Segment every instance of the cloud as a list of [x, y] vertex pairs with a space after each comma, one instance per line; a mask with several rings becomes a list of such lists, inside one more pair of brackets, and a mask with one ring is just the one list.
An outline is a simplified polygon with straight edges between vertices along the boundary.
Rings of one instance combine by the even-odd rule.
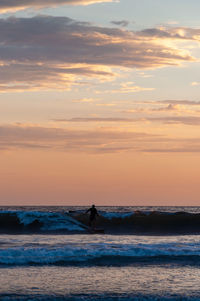
[[[198, 114], [199, 114], [198, 107], [199, 105], [200, 107], [200, 101], [184, 100], [158, 100], [154, 101], [143, 101], [135, 102], [132, 106], [135, 104], [137, 106], [132, 108], [127, 109], [122, 111], [124, 113], [140, 113], [138, 112], [150, 114], [155, 113], [167, 113], [169, 112], [174, 113], [177, 115], [183, 114], [183, 116]], [[138, 107], [138, 105], [139, 103], [142, 107]]]
[[82, 80], [80, 79], [84, 77], [93, 78], [98, 78], [103, 80], [106, 78], [111, 78], [116, 75], [110, 71], [105, 69], [98, 66], [97, 67], [83, 64], [81, 66], [76, 64], [70, 65], [70, 64], [62, 66], [57, 64], [53, 64], [31, 63], [12, 63], [10, 64], [6, 64], [0, 65], [0, 92], [18, 92], [26, 90], [34, 91], [35, 90], [69, 90], [73, 84], [76, 84], [77, 79]]
[[[196, 101], [187, 99], [180, 100], [182, 99], [177, 100], [173, 99], [166, 99], [164, 100], [152, 100], [144, 101], [146, 100], [141, 101], [137, 100], [139, 101], [134, 101], [135, 104], [143, 104], [148, 105], [146, 104], [153, 105], [159, 105], [161, 104], [166, 105], [173, 104], [191, 106], [189, 105], [193, 106], [197, 106], [200, 105], [200, 101]], [[129, 103], [130, 105], [130, 102]]]
[[110, 107], [118, 105], [114, 103], [97, 103], [96, 106], [101, 106], [104, 107], [102, 106], [106, 107]]
[[[79, 22], [66, 17], [60, 17], [44, 16], [40, 15], [32, 18], [17, 18], [13, 17], [5, 19], [0, 19], [0, 91], [15, 91], [49, 89], [69, 89], [73, 83], [80, 82], [85, 76], [90, 78], [97, 77], [103, 80], [113, 79], [117, 74], [113, 72], [113, 68], [126, 68], [130, 69], [135, 68], [141, 69], [156, 68], [173, 65], [179, 65], [183, 62], [187, 62], [194, 61], [194, 58], [184, 50], [176, 48], [178, 46], [165, 46], [161, 39], [155, 43], [154, 38], [151, 39], [151, 34], [148, 39], [142, 38], [142, 31], [135, 32], [114, 28], [101, 27], [95, 26], [86, 22]], [[147, 88], [125, 86], [120, 90], [125, 93], [143, 90]]]
[[200, 86], [200, 82], [195, 82], [197, 81], [193, 82], [192, 81], [191, 86]]
[[8, 0], [10, 1], [4, 0], [0, 0], [0, 12], [5, 12], [21, 10], [29, 8], [35, 8], [35, 9], [51, 7], [55, 7], [63, 5], [86, 5], [98, 3], [113, 2], [117, 2], [114, 0], [58, 0], [60, 1], [54, 0]]
[[200, 105], [200, 101], [184, 100], [164, 100], [160, 101], [156, 101], [154, 102], [155, 104], [158, 103], [164, 104], [168, 103], [166, 104], [179, 105], [195, 106], [199, 106]]
[[[195, 106], [199, 104], [192, 104], [193, 108], [188, 109], [189, 105], [187, 102], [186, 104], [178, 101], [174, 103], [170, 103], [163, 101], [157, 101], [153, 102], [141, 102], [141, 107], [135, 106], [135, 107], [120, 111], [122, 113], [142, 113], [144, 119], [147, 115], [151, 114], [151, 116], [154, 114], [163, 116], [163, 112], [166, 118], [167, 113], [170, 113], [174, 115], [181, 115], [192, 114], [194, 115], [195, 113], [199, 114], [199, 112], [197, 111]], [[140, 120], [139, 118], [138, 121]]]
[[169, 20], [169, 21], [165, 23], [168, 25], [175, 25], [179, 24], [179, 22], [174, 20]]
[[92, 98], [81, 98], [83, 99], [72, 100], [73, 103], [93, 103], [96, 101]]
[[125, 27], [129, 25], [129, 21], [125, 20], [120, 20], [122, 21], [111, 21], [111, 25], [112, 24], [119, 26]]
[[181, 148], [176, 147], [166, 148], [144, 149], [143, 148], [143, 152], [152, 153], [200, 153], [200, 142], [199, 145], [195, 147], [189, 147], [185, 146], [184, 148], [184, 146]]
[[161, 137], [155, 135], [139, 132], [121, 131], [123, 130], [104, 128], [94, 128], [91, 130], [85, 130], [77, 128], [75, 129], [68, 128], [68, 129], [44, 127], [37, 125], [30, 125], [17, 124], [13, 125], [0, 125], [0, 150], [32, 149], [53, 150], [69, 152], [73, 151], [78, 152], [97, 153], [127, 151], [131, 150], [138, 151], [141, 143], [149, 143], [155, 141], [155, 137]]
[[[149, 117], [130, 118], [116, 117], [76, 117], [69, 119], [62, 118], [58, 119], [53, 119], [52, 121], [56, 122], [71, 123], [88, 123], [92, 122], [97, 123], [132, 123], [149, 121], [150, 122], [157, 122], [165, 124], [183, 124], [187, 125], [196, 126], [200, 125], [200, 117], [198, 116], [175, 116], [171, 115], [169, 116]], [[146, 112], [145, 110], [141, 109], [131, 110], [122, 111], [125, 113], [129, 113]]]
[[169, 136], [150, 134], [144, 132], [128, 131], [117, 128], [95, 128], [84, 130], [81, 128], [67, 128], [45, 127], [35, 124], [30, 125], [20, 124], [13, 124], [9, 125], [0, 125], [0, 151], [16, 151], [17, 149], [22, 150], [31, 150], [33, 151], [39, 149], [43, 151], [78, 152], [97, 154], [128, 152], [167, 153], [200, 152], [200, 137], [192, 138], [170, 138]]
[[172, 103], [169, 104], [166, 106], [165, 107], [153, 108], [152, 111], [162, 112], [175, 111], [179, 110], [180, 108], [178, 104], [170, 104]]
[[53, 119], [53, 121], [58, 122], [105, 122], [103, 123], [110, 122], [135, 122], [139, 120], [135, 119], [126, 118], [108, 117], [81, 117], [74, 117], [76, 118], [66, 119]]
[[167, 124], [182, 124], [194, 126], [199, 126], [200, 124], [200, 117], [198, 116], [165, 116], [163, 117], [155, 117], [147, 118], [146, 120], [154, 122], [161, 122]]
[[200, 41], [200, 29], [185, 27], [166, 27], [162, 26], [158, 28], [151, 28], [145, 29], [140, 32], [140, 36], [144, 38], [154, 38], [167, 39], [186, 40]]
[[119, 89], [115, 89], [110, 92], [115, 93], [132, 93], [144, 91], [151, 91], [155, 89], [153, 88], [147, 88], [135, 85], [135, 83], [133, 82], [125, 82], [120, 84], [120, 88]]
[[143, 78], [150, 78], [155, 77], [151, 74], [147, 74], [144, 72], [139, 72], [138, 75]]

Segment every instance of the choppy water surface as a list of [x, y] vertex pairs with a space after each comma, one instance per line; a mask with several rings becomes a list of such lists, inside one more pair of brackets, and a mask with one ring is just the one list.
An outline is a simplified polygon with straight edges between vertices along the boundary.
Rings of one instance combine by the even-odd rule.
[[[178, 235], [163, 235], [115, 234], [87, 234], [87, 227], [75, 218], [66, 214], [66, 209], [60, 208], [51, 209], [43, 207], [38, 210], [38, 208], [2, 208], [0, 221], [5, 227], [6, 231], [1, 233], [0, 238], [0, 300], [200, 300], [200, 234]], [[113, 223], [125, 220], [127, 226], [132, 220], [125, 219], [133, 214], [133, 209], [122, 208], [118, 212], [116, 208], [101, 209], [105, 219], [110, 219]], [[11, 223], [15, 224], [19, 225], [18, 233], [6, 233]], [[145, 218], [156, 210], [143, 210]], [[190, 214], [199, 214], [199, 208], [192, 208]], [[164, 211], [168, 214], [176, 215], [176, 211], [168, 209]], [[38, 226], [43, 227], [44, 231], [34, 231]], [[28, 227], [24, 232], [24, 225], [32, 225], [36, 228]], [[5, 214], [9, 213], [9, 219], [5, 219]], [[184, 207], [178, 212], [186, 212]], [[74, 208], [78, 211], [86, 208]], [[194, 227], [199, 227], [197, 222]], [[125, 217], [119, 219], [120, 215]], [[68, 232], [63, 232], [64, 228]]]
[[115, 267], [58, 267], [37, 267], [16, 268], [5, 270], [1, 270], [0, 277], [1, 284], [0, 293], [1, 299], [17, 299], [21, 300], [25, 299], [42, 300], [54, 299], [97, 300], [135, 300], [136, 297], [142, 300], [153, 300], [176, 299], [183, 300], [200, 298], [199, 288], [200, 272], [198, 268], [172, 266], [143, 266], [123, 267], [119, 268]]
[[158, 236], [108, 235], [87, 235], [0, 235], [0, 267], [10, 267], [35, 265], [42, 266], [46, 265], [73, 266], [125, 266], [138, 264], [175, 263], [181, 265], [188, 264], [198, 266], [200, 263], [200, 235], [180, 236]]

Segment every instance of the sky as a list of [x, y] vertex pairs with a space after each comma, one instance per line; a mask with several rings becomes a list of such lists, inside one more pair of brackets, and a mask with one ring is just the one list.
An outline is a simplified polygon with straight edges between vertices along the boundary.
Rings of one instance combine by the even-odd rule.
[[56, 0], [0, 0], [0, 158], [1, 162], [0, 175], [0, 205], [89, 205], [93, 203], [97, 205], [168, 206], [200, 206], [200, 187], [199, 183], [200, 167], [200, 31], [199, 17], [200, 4], [198, 0]]

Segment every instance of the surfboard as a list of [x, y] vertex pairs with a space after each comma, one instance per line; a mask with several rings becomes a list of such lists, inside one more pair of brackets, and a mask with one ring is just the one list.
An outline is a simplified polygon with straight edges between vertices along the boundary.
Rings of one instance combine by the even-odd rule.
[[92, 234], [104, 234], [105, 233], [104, 229], [98, 228], [94, 229], [88, 229], [89, 233]]

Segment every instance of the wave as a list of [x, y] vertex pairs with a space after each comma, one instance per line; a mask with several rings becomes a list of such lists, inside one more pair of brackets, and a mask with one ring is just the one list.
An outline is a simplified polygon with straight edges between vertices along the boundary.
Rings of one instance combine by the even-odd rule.
[[54, 233], [52, 232], [63, 233], [79, 233], [85, 231], [85, 226], [75, 219], [67, 214], [56, 212], [51, 212], [29, 211], [0, 211], [0, 233], [39, 233], [43, 232], [48, 233], [46, 232]]
[[182, 244], [182, 246], [174, 244], [169, 244], [167, 247], [166, 244], [151, 245], [147, 244], [122, 244], [110, 244], [101, 243], [101, 244], [81, 246], [77, 244], [57, 246], [26, 246], [0, 249], [0, 266], [10, 266], [45, 265], [58, 265], [65, 266], [69, 265], [86, 266], [90, 265], [103, 266], [116, 266], [136, 264], [141, 262], [146, 264], [161, 263], [191, 264], [200, 265], [200, 245], [195, 246]]
[[[144, 211], [124, 212], [112, 212], [100, 211], [96, 221], [96, 227], [99, 228], [104, 229], [106, 234], [143, 234], [148, 235], [187, 234], [200, 234], [200, 213], [176, 212], [174, 213], [170, 212]], [[88, 216], [83, 210], [66, 212], [57, 212], [40, 211], [8, 210], [0, 211], [0, 233], [12, 233], [16, 234], [21, 233], [75, 233], [73, 234], [82, 233], [88, 233]]]
[[[96, 222], [96, 226], [100, 228], [104, 228], [106, 233], [121, 234], [149, 234], [153, 235], [160, 234], [199, 234], [200, 232], [200, 213], [176, 212], [175, 213], [169, 212], [164, 212], [150, 211], [146, 212], [140, 211], [136, 211], [134, 212], [127, 212], [123, 213], [117, 212], [100, 212], [100, 216], [98, 217]], [[87, 225], [87, 216], [79, 213], [74, 213], [73, 217], [83, 224]]]

